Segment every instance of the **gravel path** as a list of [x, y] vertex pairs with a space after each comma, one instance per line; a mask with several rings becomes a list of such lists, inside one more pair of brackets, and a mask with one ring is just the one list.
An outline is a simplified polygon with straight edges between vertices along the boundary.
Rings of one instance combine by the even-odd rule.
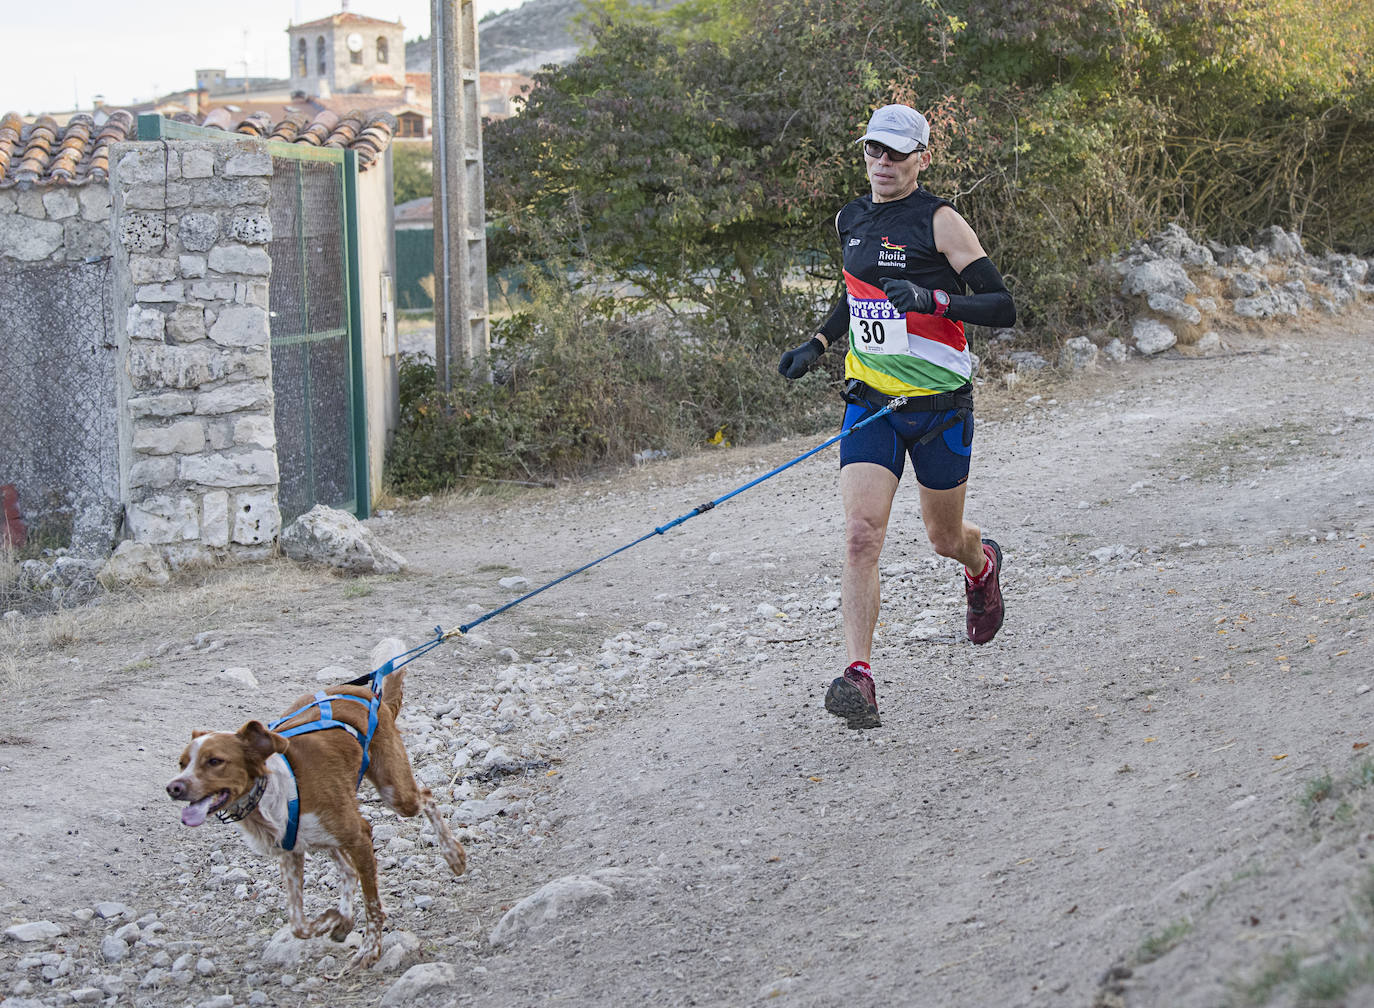
[[[422, 823], [398, 819], [362, 792], [377, 842], [389, 930], [382, 964], [363, 975], [327, 980], [348, 957], [330, 943], [289, 938], [276, 871], [216, 822], [190, 831], [161, 790], [190, 731], [276, 715], [304, 688], [368, 672], [371, 647], [388, 635], [419, 643], [437, 622], [454, 627], [741, 484], [817, 443], [808, 438], [651, 464], [610, 479], [408, 505], [369, 524], [412, 564], [402, 576], [351, 581], [281, 563], [184, 580], [172, 590], [107, 598], [99, 607], [6, 622], [0, 644], [21, 657], [0, 745], [0, 813], [9, 830], [0, 889], [8, 938], [0, 944], [3, 1008], [37, 1005], [793, 1005], [1214, 1005], [1255, 995], [1255, 980], [1291, 948], [1306, 968], [1345, 961], [1341, 926], [1361, 891], [1374, 821], [1362, 748], [1370, 739], [1374, 397], [1368, 360], [1374, 317], [1368, 311], [1282, 333], [1232, 334], [1214, 357], [1168, 356], [981, 396], [969, 514], [1004, 546], [1007, 625], [991, 646], [967, 644], [957, 574], [923, 542], [913, 489], [900, 491], [883, 560], [884, 607], [874, 662], [883, 727], [856, 733], [822, 711], [823, 689], [841, 665], [838, 601], [842, 527], [833, 454], [815, 458], [499, 617], [411, 665], [403, 724], [413, 761], [469, 849], [469, 875], [454, 881]], [[332, 899], [332, 869], [309, 869], [307, 907]], [[1353, 1005], [1374, 987], [1358, 970], [1347, 979]]]

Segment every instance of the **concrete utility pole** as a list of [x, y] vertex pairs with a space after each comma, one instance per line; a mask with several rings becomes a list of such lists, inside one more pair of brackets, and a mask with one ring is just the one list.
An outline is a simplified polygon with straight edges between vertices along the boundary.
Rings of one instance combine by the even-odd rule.
[[477, 17], [473, 0], [431, 0], [432, 56], [432, 137], [434, 170], [435, 298], [436, 362], [440, 389], [452, 390], [454, 372], [466, 368], [487, 379], [489, 342], [485, 236], [485, 209], [480, 115]]

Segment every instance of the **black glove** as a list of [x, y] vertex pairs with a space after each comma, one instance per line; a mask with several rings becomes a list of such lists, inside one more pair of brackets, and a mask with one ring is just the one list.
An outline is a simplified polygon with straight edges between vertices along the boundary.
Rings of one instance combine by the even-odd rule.
[[904, 313], [932, 314], [934, 310], [933, 296], [929, 289], [923, 288], [903, 279], [891, 277], [882, 280], [881, 286], [889, 300], [896, 309]]
[[805, 375], [810, 368], [826, 349], [818, 337], [812, 337], [807, 343], [783, 354], [778, 367], [779, 373], [789, 380], [795, 380]]

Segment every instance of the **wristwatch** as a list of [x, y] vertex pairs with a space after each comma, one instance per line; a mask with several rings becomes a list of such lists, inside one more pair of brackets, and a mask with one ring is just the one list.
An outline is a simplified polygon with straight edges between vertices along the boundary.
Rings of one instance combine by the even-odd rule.
[[935, 317], [941, 317], [945, 315], [950, 305], [950, 297], [948, 293], [940, 289], [936, 289], [932, 291], [932, 296], [934, 304], [934, 309], [932, 313]]

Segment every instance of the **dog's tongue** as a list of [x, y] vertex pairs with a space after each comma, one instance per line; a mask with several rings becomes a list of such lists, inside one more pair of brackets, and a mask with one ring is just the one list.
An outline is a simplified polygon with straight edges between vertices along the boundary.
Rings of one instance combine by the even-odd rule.
[[185, 825], [193, 827], [202, 825], [205, 821], [217, 794], [213, 794], [189, 805], [182, 810], [181, 820]]

